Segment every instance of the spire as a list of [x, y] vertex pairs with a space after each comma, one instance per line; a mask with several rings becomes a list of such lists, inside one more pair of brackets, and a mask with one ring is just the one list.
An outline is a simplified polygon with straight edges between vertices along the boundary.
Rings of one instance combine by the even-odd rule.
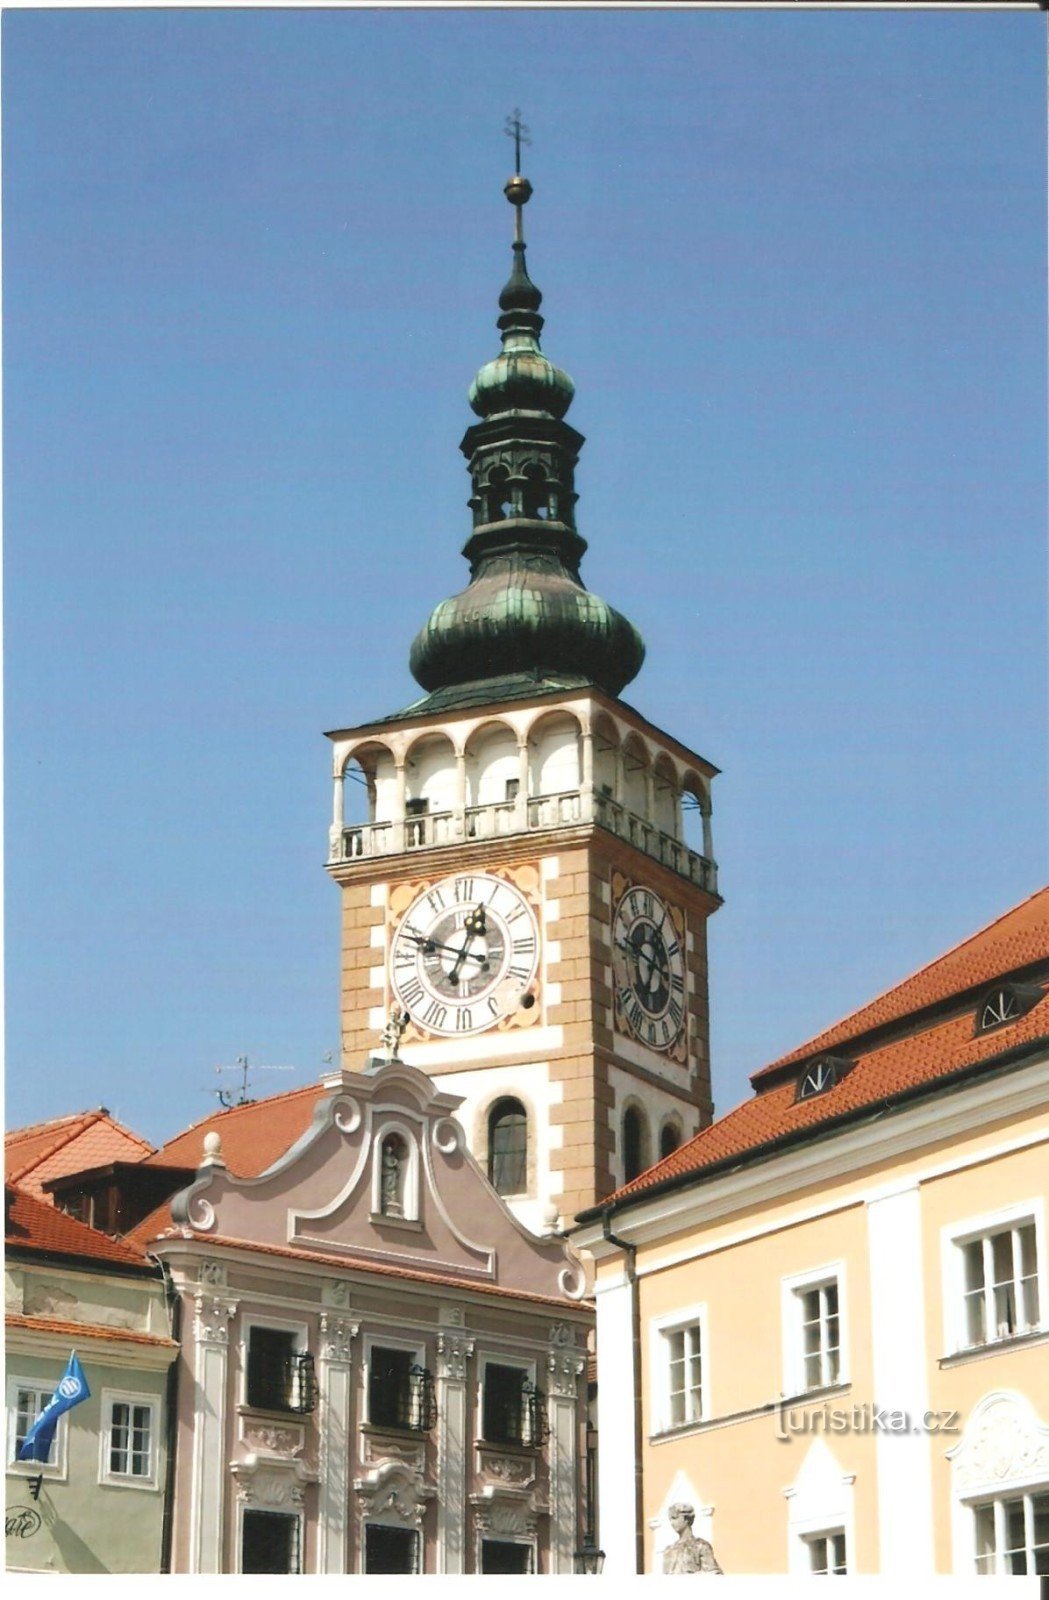
[[462, 552], [472, 566], [469, 588], [439, 605], [412, 644], [410, 670], [424, 688], [454, 697], [460, 686], [476, 699], [488, 684], [493, 699], [508, 691], [512, 678], [554, 688], [594, 684], [615, 695], [638, 673], [644, 656], [643, 640], [627, 619], [583, 587], [578, 568], [587, 543], [575, 529], [574, 470], [584, 438], [563, 420], [575, 394], [571, 377], [551, 363], [540, 348], [542, 295], [527, 271], [522, 210], [534, 191], [520, 170], [520, 144], [530, 142], [517, 109], [507, 120], [506, 132], [515, 140], [515, 171], [503, 190], [515, 213], [512, 272], [499, 297], [502, 352], [479, 370], [469, 391], [469, 404], [481, 420], [469, 428], [460, 446], [470, 466], [474, 529]]

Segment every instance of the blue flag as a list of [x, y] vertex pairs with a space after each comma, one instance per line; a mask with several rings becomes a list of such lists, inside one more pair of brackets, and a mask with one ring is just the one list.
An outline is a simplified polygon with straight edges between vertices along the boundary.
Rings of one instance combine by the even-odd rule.
[[44, 1462], [48, 1460], [60, 1416], [90, 1396], [90, 1390], [75, 1351], [70, 1356], [65, 1372], [47, 1405], [34, 1422], [18, 1452], [17, 1460]]

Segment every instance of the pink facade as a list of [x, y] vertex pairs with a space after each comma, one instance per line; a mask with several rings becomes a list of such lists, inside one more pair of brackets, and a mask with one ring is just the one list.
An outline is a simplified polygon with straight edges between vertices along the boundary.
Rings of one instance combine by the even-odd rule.
[[171, 1225], [149, 1246], [168, 1268], [181, 1302], [181, 1346], [174, 1504], [173, 1570], [184, 1572], [570, 1572], [583, 1535], [587, 1344], [592, 1324], [583, 1269], [562, 1237], [536, 1238], [517, 1222], [469, 1155], [455, 1113], [457, 1097], [440, 1093], [423, 1073], [396, 1062], [331, 1079], [307, 1132], [260, 1177], [236, 1179], [225, 1166], [217, 1133], [206, 1134], [196, 1181], [171, 1202]]

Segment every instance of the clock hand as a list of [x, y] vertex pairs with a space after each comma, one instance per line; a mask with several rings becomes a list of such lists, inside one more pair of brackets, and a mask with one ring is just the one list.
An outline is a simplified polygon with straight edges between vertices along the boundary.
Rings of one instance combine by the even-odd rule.
[[[458, 956], [463, 952], [448, 944], [443, 943], [422, 935], [410, 929], [401, 929], [402, 936], [417, 944], [424, 954], [432, 954], [438, 951], [444, 951]], [[488, 965], [486, 957], [472, 952], [467, 951], [465, 958], [479, 962], [483, 971]]]
[[464, 922], [465, 937], [452, 968], [448, 975], [450, 982], [457, 982], [463, 963], [470, 953], [468, 947], [473, 938], [484, 936], [486, 929], [485, 911], [483, 905], [478, 905], [475, 910], [467, 915]]

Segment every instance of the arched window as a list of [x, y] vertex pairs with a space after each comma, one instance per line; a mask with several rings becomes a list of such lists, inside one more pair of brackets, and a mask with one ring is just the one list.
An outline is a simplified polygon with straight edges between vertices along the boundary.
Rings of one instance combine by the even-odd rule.
[[631, 1105], [624, 1113], [622, 1125], [622, 1137], [624, 1169], [624, 1181], [629, 1182], [641, 1174], [646, 1165], [644, 1146], [645, 1127], [641, 1112]]
[[518, 1099], [504, 1098], [496, 1102], [489, 1113], [488, 1124], [488, 1177], [494, 1188], [500, 1195], [514, 1195], [527, 1192], [527, 1115], [524, 1107]]
[[660, 1135], [660, 1158], [664, 1159], [676, 1150], [680, 1143], [680, 1132], [676, 1125], [670, 1121], [663, 1125]]
[[402, 1136], [395, 1132], [389, 1134], [383, 1139], [381, 1148], [380, 1211], [382, 1215], [400, 1218], [405, 1215], [405, 1189], [408, 1161], [408, 1148]]

